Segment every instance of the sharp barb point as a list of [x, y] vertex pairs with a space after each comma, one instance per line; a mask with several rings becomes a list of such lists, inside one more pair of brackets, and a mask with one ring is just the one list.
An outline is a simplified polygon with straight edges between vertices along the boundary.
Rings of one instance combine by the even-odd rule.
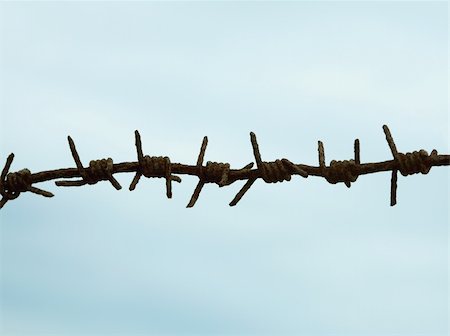
[[1, 210], [6, 203], [7, 203], [8, 199], [4, 197], [0, 200], [0, 208]]
[[397, 202], [397, 171], [395, 168], [393, 171], [392, 169], [391, 182], [391, 191], [390, 204], [391, 206], [395, 206]]
[[325, 161], [324, 146], [322, 142], [323, 141], [318, 141], [318, 146], [319, 162], [319, 166], [322, 168], [324, 168], [326, 165]]
[[360, 143], [359, 139], [355, 139], [354, 146], [355, 162], [355, 163], [359, 165], [360, 163]]
[[202, 166], [204, 159], [204, 157], [206, 149], [208, 143], [208, 139], [207, 136], [204, 136], [201, 147], [198, 157], [197, 162], [197, 167], [198, 167]]
[[249, 179], [240, 190], [229, 204], [231, 206], [235, 206], [242, 198], [245, 194], [250, 188], [256, 180], [254, 177], [253, 179]]
[[136, 186], [138, 183], [140, 179], [140, 177], [143, 175], [139, 172], [137, 172], [134, 177], [129, 187], [129, 190], [132, 191], [136, 188]]
[[198, 199], [199, 196], [204, 185], [204, 182], [200, 180], [197, 185], [195, 189], [187, 206], [188, 208], [193, 207]]

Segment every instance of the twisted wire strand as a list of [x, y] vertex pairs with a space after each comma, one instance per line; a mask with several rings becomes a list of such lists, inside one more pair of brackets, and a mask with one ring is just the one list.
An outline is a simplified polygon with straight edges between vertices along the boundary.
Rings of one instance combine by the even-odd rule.
[[[262, 160], [257, 139], [255, 133], [250, 132], [250, 139], [257, 167], [264, 182], [269, 183], [276, 183], [286, 181], [290, 181], [293, 174], [298, 174], [305, 178], [308, 178], [308, 172], [297, 166], [287, 159], [284, 158], [269, 162]], [[235, 206], [250, 188], [256, 180], [256, 178], [252, 178], [247, 181], [229, 204], [231, 206]]]
[[113, 186], [116, 190], [120, 190], [122, 188], [118, 181], [113, 177], [114, 170], [114, 166], [112, 158], [96, 160], [91, 160], [88, 168], [84, 168], [78, 153], [74, 142], [72, 138], [68, 135], [68, 141], [72, 156], [76, 164], [79, 173], [82, 179], [73, 181], [67, 180], [54, 182], [58, 186], [68, 187], [77, 186], [82, 186], [88, 184], [92, 185], [100, 181], [108, 180]]
[[32, 182], [31, 173], [29, 169], [23, 169], [19, 171], [15, 172], [9, 172], [9, 170], [14, 158], [14, 154], [11, 153], [8, 157], [5, 164], [0, 177], [0, 193], [2, 197], [0, 201], [0, 209], [10, 200], [14, 200], [23, 192], [29, 192], [46, 197], [53, 197], [54, 195], [52, 193], [36, 187], [32, 186]]
[[[196, 203], [203, 188], [206, 183], [216, 183], [221, 187], [229, 185], [234, 182], [229, 180], [230, 167], [229, 163], [216, 162], [210, 161], [207, 162], [205, 167], [203, 167], [203, 163], [208, 141], [207, 135], [202, 140], [200, 151], [197, 160], [196, 168], [197, 168], [199, 180], [188, 204], [187, 203], [187, 208], [193, 207]], [[254, 165], [253, 164], [248, 164], [240, 170], [245, 170], [250, 168]]]
[[383, 130], [394, 160], [389, 161], [369, 163], [360, 163], [360, 143], [358, 138], [354, 142], [354, 158], [349, 160], [331, 160], [330, 165], [326, 166], [324, 146], [322, 142], [318, 142], [319, 167], [302, 164], [295, 164], [284, 158], [273, 161], [263, 161], [255, 134], [251, 131], [250, 139], [257, 168], [252, 170], [255, 163], [251, 162], [240, 169], [232, 169], [228, 163], [209, 161], [203, 165], [208, 139], [204, 137], [201, 146], [196, 165], [187, 165], [179, 163], [172, 163], [167, 156], [151, 156], [143, 154], [141, 138], [139, 132], [135, 130], [135, 142], [138, 162], [125, 162], [114, 164], [111, 158], [96, 160], [91, 160], [88, 167], [84, 168], [72, 138], [68, 137], [69, 147], [77, 168], [65, 168], [47, 171], [32, 173], [27, 168], [16, 172], [9, 172], [14, 158], [14, 153], [9, 155], [1, 173], [0, 182], [0, 209], [9, 201], [16, 199], [22, 192], [29, 192], [46, 197], [53, 197], [52, 193], [32, 186], [36, 183], [58, 179], [80, 178], [76, 180], [61, 180], [55, 182], [57, 186], [82, 186], [108, 180], [117, 190], [122, 188], [113, 175], [117, 173], [136, 173], [128, 189], [134, 190], [140, 180], [141, 176], [162, 178], [166, 179], [166, 194], [168, 198], [172, 197], [172, 181], [181, 182], [181, 178], [173, 174], [186, 174], [196, 176], [200, 179], [192, 195], [187, 207], [193, 207], [198, 199], [203, 187], [207, 183], [214, 183], [221, 187], [230, 185], [238, 180], [247, 180], [243, 186], [228, 205], [235, 206], [252, 186], [256, 180], [261, 178], [265, 183], [277, 183], [291, 180], [292, 175], [299, 175], [305, 178], [309, 176], [316, 176], [321, 177], [331, 184], [344, 183], [348, 188], [361, 175], [387, 171], [391, 171], [391, 193], [390, 201], [391, 207], [397, 203], [397, 174], [398, 170], [404, 176], [420, 173], [427, 174], [433, 166], [450, 166], [450, 155], [438, 155], [437, 150], [433, 149], [430, 155], [423, 149], [409, 153], [398, 152], [388, 126], [383, 125]]
[[166, 156], [162, 157], [162, 156], [157, 157], [155, 156], [143, 155], [142, 144], [140, 134], [136, 129], [135, 134], [135, 144], [137, 152], [138, 160], [139, 165], [135, 175], [129, 187], [130, 192], [135, 189], [142, 175], [148, 178], [156, 177], [157, 178], [166, 178], [166, 194], [167, 198], [172, 198], [172, 181], [181, 182], [181, 178], [175, 175], [172, 175], [172, 167], [170, 159]]
[[342, 182], [349, 188], [351, 187], [351, 183], [356, 181], [359, 175], [360, 155], [360, 144], [359, 139], [355, 139], [354, 144], [354, 159], [346, 160], [333, 160], [330, 162], [330, 166], [326, 166], [325, 158], [324, 145], [322, 141], [318, 141], [319, 165], [322, 171], [323, 175], [328, 182], [332, 184], [336, 184]]
[[398, 170], [404, 176], [420, 173], [427, 174], [430, 170], [432, 166], [432, 159], [437, 157], [438, 153], [434, 148], [429, 156], [428, 152], [422, 149], [418, 151], [404, 153], [398, 152], [397, 148], [394, 141], [391, 133], [387, 125], [383, 125], [383, 130], [386, 136], [386, 140], [396, 163], [396, 167], [392, 169], [391, 182], [391, 190], [390, 205], [393, 206], [397, 203], [397, 181], [398, 179], [397, 174]]

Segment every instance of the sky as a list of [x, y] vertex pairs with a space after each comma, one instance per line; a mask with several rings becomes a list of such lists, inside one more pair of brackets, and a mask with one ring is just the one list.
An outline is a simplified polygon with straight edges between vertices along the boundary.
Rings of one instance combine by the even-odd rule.
[[[249, 131], [257, 135], [263, 159], [269, 161], [285, 157], [294, 162], [318, 166], [317, 141], [324, 141], [326, 161], [353, 158], [353, 139], [360, 138], [362, 163], [392, 159], [381, 125], [388, 124], [400, 152], [427, 149], [449, 154], [448, 85], [448, 3], [442, 2], [22, 2], [0, 1], [0, 160], [15, 152], [12, 172], [27, 167], [33, 172], [75, 166], [67, 144], [67, 134], [73, 137], [85, 166], [92, 159], [112, 157], [116, 163], [136, 160], [133, 130], [140, 130], [145, 154], [170, 157], [172, 162], [195, 164], [203, 135], [210, 137], [205, 160], [229, 162], [234, 169], [253, 161]], [[295, 177], [288, 183], [266, 184], [259, 179], [235, 208], [227, 206], [243, 182], [223, 188], [207, 184], [193, 209], [185, 209], [198, 178], [182, 175], [183, 183], [173, 185], [173, 199], [166, 199], [163, 179], [143, 179], [132, 193], [127, 189], [133, 174], [115, 175], [124, 188], [118, 192], [107, 182], [79, 188], [58, 188], [51, 181], [36, 185], [55, 194], [52, 200], [27, 193], [6, 205], [0, 212], [0, 335], [302, 335], [439, 336], [448, 334], [448, 233], [449, 175], [447, 167], [435, 167], [428, 175], [398, 176], [398, 205], [389, 207], [390, 172], [360, 176], [350, 189], [315, 177]]]

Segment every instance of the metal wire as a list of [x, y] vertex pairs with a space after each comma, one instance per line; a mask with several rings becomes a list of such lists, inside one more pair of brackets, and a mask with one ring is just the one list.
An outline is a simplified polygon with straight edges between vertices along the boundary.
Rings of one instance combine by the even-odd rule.
[[8, 201], [16, 199], [22, 192], [30, 192], [46, 197], [54, 197], [53, 193], [32, 186], [36, 183], [58, 179], [75, 178], [82, 178], [78, 180], [64, 180], [55, 182], [57, 186], [71, 187], [97, 183], [101, 181], [109, 181], [118, 191], [122, 188], [113, 175], [119, 173], [136, 173], [129, 187], [130, 191], [134, 190], [142, 175], [148, 178], [164, 178], [166, 182], [166, 194], [168, 198], [172, 197], [172, 181], [181, 182], [181, 177], [172, 174], [183, 174], [197, 176], [199, 181], [192, 195], [187, 207], [193, 207], [196, 203], [205, 184], [214, 183], [221, 187], [227, 186], [239, 180], [247, 180], [244, 185], [228, 205], [235, 206], [256, 181], [260, 179], [267, 183], [274, 183], [292, 180], [292, 175], [299, 175], [304, 178], [311, 176], [321, 177], [332, 184], [343, 183], [350, 188], [352, 183], [361, 175], [387, 171], [392, 171], [391, 184], [390, 205], [394, 206], [397, 202], [397, 174], [398, 170], [404, 176], [420, 173], [427, 174], [433, 166], [450, 166], [450, 155], [439, 155], [434, 148], [429, 155], [425, 150], [404, 153], [398, 152], [389, 128], [383, 124], [383, 129], [389, 147], [394, 159], [389, 161], [370, 163], [360, 163], [360, 143], [358, 138], [354, 142], [354, 159], [346, 160], [333, 160], [326, 166], [324, 146], [322, 142], [318, 140], [319, 167], [302, 164], [295, 164], [284, 158], [273, 161], [263, 161], [255, 134], [251, 131], [250, 139], [257, 168], [252, 170], [254, 163], [250, 163], [240, 169], [231, 169], [229, 163], [216, 162], [210, 161], [203, 165], [208, 139], [204, 137], [201, 146], [196, 165], [190, 165], [172, 162], [167, 156], [151, 156], [143, 154], [141, 138], [139, 132], [135, 130], [135, 143], [138, 161], [134, 162], [125, 162], [114, 164], [111, 158], [96, 160], [91, 160], [88, 167], [83, 166], [73, 140], [69, 135], [68, 139], [69, 145], [76, 168], [65, 168], [34, 173], [26, 169], [15, 172], [9, 172], [15, 154], [10, 154], [7, 159], [0, 178], [0, 210]]

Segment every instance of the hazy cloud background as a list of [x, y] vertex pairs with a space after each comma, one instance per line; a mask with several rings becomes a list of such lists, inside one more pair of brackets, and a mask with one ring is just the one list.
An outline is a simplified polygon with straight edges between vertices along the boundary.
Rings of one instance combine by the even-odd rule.
[[[111, 156], [117, 162], [135, 160], [133, 130], [140, 129], [146, 154], [170, 156], [172, 162], [195, 163], [203, 135], [210, 136], [205, 160], [230, 162], [236, 168], [253, 160], [248, 131], [256, 131], [264, 160], [286, 157], [293, 161], [317, 165], [317, 139], [325, 142], [326, 160], [351, 158], [355, 136], [361, 140], [362, 162], [386, 160], [391, 157], [381, 126], [388, 123], [400, 151], [423, 149], [448, 153], [448, 4], [442, 2], [0, 2], [0, 154], [4, 161], [10, 152], [17, 154], [12, 169], [28, 168], [34, 171], [74, 166], [66, 140], [68, 133], [75, 139], [82, 161]], [[50, 182], [41, 185], [56, 194], [52, 200], [25, 194], [1, 210], [0, 330], [3, 335], [31, 335], [55, 333], [61, 335], [116, 334], [198, 334], [387, 335], [448, 335], [448, 168], [433, 168], [427, 176], [399, 177], [398, 206], [389, 207], [390, 173], [363, 176], [349, 189], [313, 177], [270, 186], [258, 180], [236, 208], [227, 205], [242, 185], [219, 189], [216, 185], [206, 185], [194, 209], [184, 208], [198, 180], [189, 176], [174, 186], [174, 199], [166, 200], [163, 179], [143, 179], [133, 193], [127, 190], [132, 174], [118, 176], [124, 190], [117, 192], [106, 182], [82, 188], [60, 189]]]

